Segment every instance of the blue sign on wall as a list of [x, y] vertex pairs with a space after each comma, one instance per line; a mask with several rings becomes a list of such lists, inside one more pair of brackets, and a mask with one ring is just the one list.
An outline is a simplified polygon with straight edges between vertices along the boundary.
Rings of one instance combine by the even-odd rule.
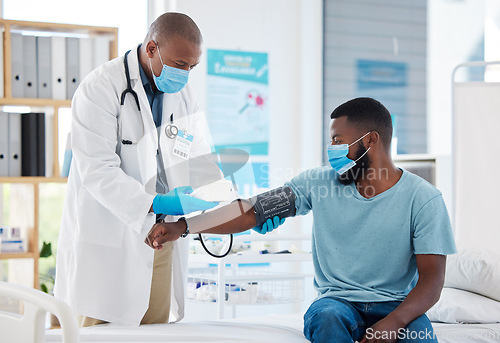
[[398, 145], [398, 153], [405, 153], [404, 149], [400, 148], [407, 145], [405, 141], [409, 138], [398, 131], [398, 123], [403, 122], [407, 117], [407, 100], [408, 78], [407, 64], [399, 62], [368, 60], [357, 60], [357, 91], [356, 96], [361, 97], [371, 97], [383, 103], [389, 110], [393, 119], [394, 132], [393, 136], [395, 139], [393, 143]]

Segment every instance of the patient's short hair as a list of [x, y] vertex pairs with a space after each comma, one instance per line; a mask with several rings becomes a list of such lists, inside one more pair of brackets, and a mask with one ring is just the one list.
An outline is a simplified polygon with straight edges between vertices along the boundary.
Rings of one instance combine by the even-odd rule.
[[375, 99], [366, 97], [361, 97], [350, 100], [344, 103], [339, 106], [331, 113], [330, 118], [333, 119], [346, 116], [348, 123], [360, 128], [362, 132], [377, 131], [379, 134], [382, 142], [387, 149], [390, 148], [393, 130], [391, 115], [385, 106]]

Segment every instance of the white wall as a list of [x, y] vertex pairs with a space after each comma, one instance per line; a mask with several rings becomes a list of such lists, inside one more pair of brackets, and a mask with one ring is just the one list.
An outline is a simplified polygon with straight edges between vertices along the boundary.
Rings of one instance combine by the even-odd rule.
[[452, 71], [459, 64], [470, 60], [482, 38], [484, 33], [485, 7], [485, 0], [464, 0], [460, 1], [438, 0], [428, 0], [428, 42], [427, 73], [428, 80], [427, 105], [428, 153], [439, 155], [451, 155], [452, 138], [451, 115], [452, 111], [451, 84]]
[[[496, 0], [486, 0], [486, 11], [485, 34], [485, 61], [500, 61], [500, 1]], [[500, 81], [500, 66], [493, 66], [488, 68], [484, 79], [489, 82], [493, 81], [497, 82]]]
[[147, 5], [146, 1], [127, 0], [87, 0], [83, 1], [79, 0], [3, 0], [3, 13], [6, 19], [77, 24], [84, 25], [107, 26], [118, 27], [119, 31], [118, 46], [118, 54], [121, 55], [130, 49], [143, 41], [147, 31]]

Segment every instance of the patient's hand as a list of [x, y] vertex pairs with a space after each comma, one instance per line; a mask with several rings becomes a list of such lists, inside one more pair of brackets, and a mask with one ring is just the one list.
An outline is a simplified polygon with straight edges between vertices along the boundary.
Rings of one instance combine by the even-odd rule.
[[395, 343], [400, 338], [403, 340], [409, 339], [409, 337], [400, 337], [401, 332], [399, 331], [406, 326], [404, 326], [396, 320], [392, 319], [388, 316], [375, 323], [372, 327], [367, 329], [365, 334], [360, 343]]
[[180, 220], [180, 221], [168, 223], [158, 223], [154, 225], [148, 234], [145, 240], [145, 243], [152, 248], [156, 250], [161, 250], [163, 247], [163, 243], [170, 241], [174, 241], [178, 239], [186, 230], [186, 223], [184, 220]]

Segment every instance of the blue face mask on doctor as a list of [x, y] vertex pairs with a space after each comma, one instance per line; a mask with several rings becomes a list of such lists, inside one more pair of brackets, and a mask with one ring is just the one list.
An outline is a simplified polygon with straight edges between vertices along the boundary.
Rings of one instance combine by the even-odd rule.
[[189, 71], [177, 68], [171, 67], [163, 63], [159, 48], [157, 43], [155, 41], [158, 51], [159, 56], [163, 67], [161, 72], [159, 76], [156, 76], [153, 71], [151, 63], [151, 58], [149, 61], [151, 70], [156, 87], [161, 91], [168, 94], [176, 93], [182, 90], [186, 85], [188, 81], [189, 75]]
[[366, 150], [359, 158], [354, 161], [348, 158], [347, 155], [349, 152], [349, 147], [353, 145], [372, 132], [368, 132], [360, 138], [354, 142], [350, 144], [345, 144], [333, 145], [331, 144], [327, 146], [327, 153], [329, 162], [332, 168], [340, 175], [344, 174], [347, 171], [356, 165], [356, 162], [360, 160], [371, 148], [371, 147]]

